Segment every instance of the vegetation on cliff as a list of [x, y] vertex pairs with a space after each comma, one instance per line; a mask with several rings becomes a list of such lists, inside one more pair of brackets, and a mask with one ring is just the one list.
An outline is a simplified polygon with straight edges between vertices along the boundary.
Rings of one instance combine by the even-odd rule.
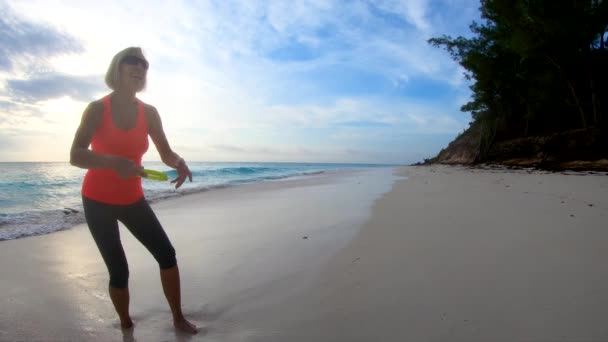
[[[520, 159], [535, 163], [549, 163], [553, 161], [590, 160], [608, 158], [608, 0], [481, 0], [480, 7], [482, 23], [471, 23], [472, 38], [444, 36], [430, 39], [428, 43], [447, 50], [466, 71], [465, 77], [471, 81], [472, 100], [462, 106], [462, 110], [471, 113], [473, 120], [469, 129], [436, 157], [432, 161], [466, 163]], [[454, 158], [460, 154], [469, 158]], [[474, 149], [465, 153], [464, 148]]]

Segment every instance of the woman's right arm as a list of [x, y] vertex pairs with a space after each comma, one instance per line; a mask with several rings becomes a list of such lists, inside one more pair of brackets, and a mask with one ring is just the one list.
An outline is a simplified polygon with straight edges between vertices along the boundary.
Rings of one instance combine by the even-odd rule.
[[142, 175], [142, 168], [129, 159], [120, 156], [100, 154], [92, 151], [89, 148], [92, 138], [101, 122], [103, 115], [103, 103], [97, 101], [91, 103], [85, 110], [82, 117], [80, 125], [76, 132], [70, 152], [70, 164], [85, 169], [111, 169], [118, 173], [123, 178]]
[[111, 156], [99, 154], [88, 149], [93, 136], [102, 119], [103, 111], [103, 105], [98, 102], [91, 102], [85, 110], [82, 116], [81, 122], [76, 132], [70, 151], [70, 164], [82, 168], [88, 169], [107, 168], [111, 168], [112, 163]]

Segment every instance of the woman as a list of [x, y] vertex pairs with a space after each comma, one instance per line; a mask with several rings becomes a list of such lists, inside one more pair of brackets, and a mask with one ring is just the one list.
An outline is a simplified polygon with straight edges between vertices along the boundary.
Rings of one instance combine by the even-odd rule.
[[141, 182], [142, 171], [141, 160], [148, 147], [148, 135], [151, 137], [164, 163], [177, 170], [178, 176], [172, 181], [178, 189], [188, 177], [192, 182], [192, 175], [184, 160], [171, 149], [163, 130], [160, 117], [156, 109], [136, 98], [136, 93], [144, 89], [149, 65], [140, 48], [130, 47], [120, 52], [114, 57], [106, 74], [106, 84], [114, 91], [100, 100], [90, 103], [85, 111], [71, 147], [70, 160], [72, 165], [87, 169], [82, 189], [84, 212], [91, 233], [107, 267], [110, 275], [109, 294], [120, 319], [122, 328], [127, 329], [134, 326], [129, 314], [128, 266], [119, 236], [118, 221], [122, 222], [131, 232], [153, 255], [159, 264], [162, 286], [171, 310], [175, 329], [196, 334], [198, 329], [185, 319], [181, 310], [180, 277], [174, 250], [160, 223], [144, 197]]

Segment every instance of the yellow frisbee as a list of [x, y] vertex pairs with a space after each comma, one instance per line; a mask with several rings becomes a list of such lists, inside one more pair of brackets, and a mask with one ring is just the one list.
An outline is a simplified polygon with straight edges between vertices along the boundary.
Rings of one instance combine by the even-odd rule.
[[144, 178], [157, 181], [166, 181], [168, 180], [168, 176], [163, 172], [154, 170], [147, 169], [143, 169], [144, 174], [145, 172]]

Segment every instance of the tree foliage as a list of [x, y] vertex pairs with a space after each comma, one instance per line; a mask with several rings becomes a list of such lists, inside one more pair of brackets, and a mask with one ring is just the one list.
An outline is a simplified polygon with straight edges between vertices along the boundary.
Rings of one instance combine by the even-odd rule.
[[472, 81], [472, 100], [461, 107], [463, 111], [470, 112], [474, 121], [482, 126], [482, 144], [488, 146], [494, 141], [533, 135], [543, 135], [580, 128], [599, 128], [606, 133], [608, 129], [608, 0], [481, 0], [480, 7], [482, 23], [471, 23], [472, 38], [444, 36], [430, 39], [428, 43], [447, 50], [455, 60], [463, 66], [466, 71], [465, 76]]

